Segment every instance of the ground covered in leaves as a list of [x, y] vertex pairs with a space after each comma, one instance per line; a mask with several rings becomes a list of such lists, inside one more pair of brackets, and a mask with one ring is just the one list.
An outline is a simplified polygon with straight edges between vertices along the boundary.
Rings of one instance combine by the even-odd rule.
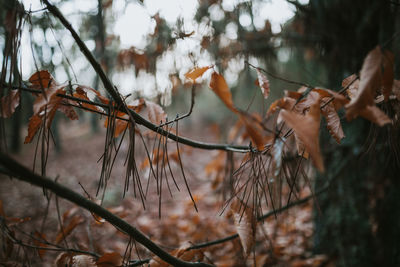
[[[187, 260], [200, 260], [220, 266], [319, 266], [328, 262], [325, 257], [312, 255], [312, 238], [313, 234], [312, 213], [312, 202], [294, 207], [276, 216], [271, 216], [257, 225], [254, 238], [249, 236], [250, 252], [243, 248], [243, 239], [237, 238], [218, 244], [206, 246], [199, 249], [185, 250], [195, 245], [231, 236], [241, 230], [235, 226], [236, 217], [230, 212], [224, 211], [225, 200], [229, 198], [229, 194], [213, 169], [219, 157], [223, 157], [222, 152], [183, 148], [182, 153], [183, 164], [193, 197], [196, 202], [198, 213], [195, 209], [185, 186], [179, 165], [171, 158], [171, 169], [179, 189], [174, 184], [171, 175], [167, 175], [161, 190], [161, 200], [155, 180], [151, 177], [144, 206], [139, 196], [134, 197], [134, 191], [132, 185], [124, 197], [125, 171], [124, 163], [129, 145], [123, 142], [115, 162], [111, 177], [104, 198], [104, 206], [136, 227], [162, 247], [173, 254]], [[8, 226], [13, 232], [15, 238], [30, 246], [48, 248], [53, 247], [35, 239], [45, 240], [60, 247], [93, 252], [99, 256], [106, 255], [118, 255], [118, 264], [128, 263], [132, 266], [141, 261], [146, 262], [153, 258], [150, 266], [166, 266], [142, 247], [108, 223], [84, 210], [64, 200], [48, 195], [51, 202], [47, 201], [42, 189], [3, 176], [1, 179], [0, 196]], [[61, 135], [61, 152], [51, 149], [47, 164], [46, 175], [84, 195], [100, 202], [101, 192], [96, 196], [101, 169], [101, 158], [104, 147], [104, 133], [102, 128], [98, 134], [92, 134], [88, 123], [71, 122], [59, 124]], [[24, 265], [39, 266], [51, 266], [64, 255], [62, 249], [50, 250], [39, 250], [11, 243], [3, 234], [2, 241], [3, 249], [1, 261], [5, 266], [20, 266]], [[34, 162], [35, 143], [23, 147], [22, 153], [14, 156], [18, 161], [31, 168]], [[143, 176], [143, 186], [147, 188], [148, 166], [143, 148], [139, 148], [136, 154], [137, 164]], [[300, 198], [309, 195], [309, 190], [306, 186], [296, 197]], [[36, 159], [36, 172], [40, 172], [39, 159], [40, 154]], [[60, 229], [61, 220], [65, 237]]]

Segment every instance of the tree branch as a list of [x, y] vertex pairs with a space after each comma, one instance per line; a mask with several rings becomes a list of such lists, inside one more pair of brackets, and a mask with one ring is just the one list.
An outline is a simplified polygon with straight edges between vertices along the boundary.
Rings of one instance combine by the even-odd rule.
[[58, 196], [68, 200], [85, 209], [98, 215], [140, 243], [164, 261], [174, 266], [191, 267], [206, 267], [213, 266], [205, 263], [192, 263], [184, 261], [174, 257], [165, 251], [149, 239], [137, 229], [117, 216], [107, 210], [68, 188], [45, 177], [37, 175], [4, 153], [0, 153], [0, 163], [6, 171], [9, 174], [18, 179], [50, 190]]
[[196, 141], [186, 138], [180, 137], [165, 130], [147, 120], [137, 113], [127, 108], [124, 102], [121, 98], [115, 87], [108, 78], [97, 61], [71, 25], [62, 14], [54, 5], [50, 4], [48, 0], [42, 0], [46, 5], [48, 10], [56, 17], [57, 17], [64, 26], [71, 34], [80, 49], [99, 76], [104, 86], [104, 87], [114, 100], [117, 107], [121, 107], [122, 111], [130, 114], [137, 124], [143, 125], [145, 127], [168, 138], [183, 144], [197, 148], [212, 150], [221, 150], [245, 153], [250, 151], [250, 147], [245, 146], [222, 144], [215, 144]]

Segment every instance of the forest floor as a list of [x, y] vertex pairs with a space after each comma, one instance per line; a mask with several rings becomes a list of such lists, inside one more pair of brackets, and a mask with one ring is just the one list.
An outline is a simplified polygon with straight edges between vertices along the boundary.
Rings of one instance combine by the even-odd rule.
[[[144, 206], [139, 195], [134, 196], [133, 182], [123, 198], [126, 171], [125, 160], [129, 147], [128, 141], [121, 144], [105, 193], [103, 205], [111, 211], [126, 220], [168, 251], [226, 237], [236, 233], [235, 225], [229, 212], [223, 212], [228, 194], [225, 183], [218, 180], [213, 171], [207, 170], [207, 164], [220, 157], [225, 157], [217, 151], [207, 151], [196, 149], [181, 148], [182, 163], [191, 192], [198, 208], [196, 212], [184, 182], [180, 167], [176, 158], [176, 143], [169, 144], [171, 169], [179, 189], [175, 186], [168, 167], [158, 183], [154, 177], [149, 177], [149, 169], [143, 147], [137, 147], [135, 159], [139, 169], [144, 190], [148, 189]], [[127, 257], [126, 251], [129, 243], [130, 259], [137, 260], [152, 257], [150, 253], [109, 224], [96, 218], [89, 213], [66, 201], [50, 194], [50, 203], [45, 197], [42, 189], [3, 176], [0, 180], [0, 197], [5, 215], [9, 218], [26, 218], [25, 221], [15, 221], [11, 223], [16, 236], [27, 244], [38, 245], [31, 238], [39, 235], [45, 236], [46, 240], [59, 246], [94, 252], [100, 255], [111, 252], [116, 252]], [[230, 241], [200, 249], [197, 254], [204, 261], [220, 266], [326, 266], [327, 260], [323, 255], [312, 255], [313, 226], [312, 221], [312, 201], [305, 204], [294, 207], [276, 216], [271, 216], [257, 227], [253, 252], [248, 255], [244, 254], [239, 238]], [[61, 150], [50, 149], [46, 169], [46, 176], [56, 178], [58, 182], [85, 196], [100, 202], [102, 191], [96, 196], [101, 170], [105, 138], [105, 131], [101, 128], [98, 134], [92, 134], [89, 123], [60, 123]], [[61, 251], [51, 251], [41, 252], [39, 257], [37, 250], [25, 248], [18, 250], [18, 245], [14, 244], [12, 252], [0, 259], [6, 267], [6, 262], [21, 263], [33, 266], [51, 266]], [[36, 140], [32, 144], [24, 145], [21, 152], [14, 156], [21, 164], [33, 168]], [[310, 191], [307, 186], [297, 194], [298, 198], [309, 195]], [[36, 158], [35, 172], [40, 173], [40, 150]], [[60, 220], [64, 229], [69, 231], [65, 239], [60, 236]], [[201, 135], [193, 128], [190, 135], [194, 139], [201, 139]], [[162, 184], [161, 195], [157, 193], [157, 185]], [[149, 151], [153, 151], [154, 141], [149, 146]], [[273, 209], [269, 205], [265, 211]]]

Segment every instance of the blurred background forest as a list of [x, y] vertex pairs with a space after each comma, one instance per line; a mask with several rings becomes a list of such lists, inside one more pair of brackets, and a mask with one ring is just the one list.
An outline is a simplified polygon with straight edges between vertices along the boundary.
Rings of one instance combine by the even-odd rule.
[[[180, 122], [181, 134], [197, 140], [223, 143], [240, 141], [229, 137], [237, 118], [207, 86], [211, 73], [207, 71], [194, 87], [184, 76], [192, 67], [213, 65], [226, 79], [237, 107], [264, 115], [270, 104], [284, 95], [284, 90], [297, 90], [300, 86], [289, 81], [296, 81], [337, 91], [341, 89], [343, 79], [359, 71], [368, 52], [379, 44], [395, 54], [394, 78], [399, 79], [400, 31], [400, 0], [252, 0], [184, 0], [180, 1], [124, 0], [59, 0], [52, 1], [69, 21], [128, 103], [138, 98], [145, 98], [161, 105], [171, 120], [189, 111], [192, 93], [195, 89], [195, 104], [191, 116]], [[263, 233], [258, 235], [254, 254], [247, 257], [237, 252], [241, 244], [233, 242], [224, 243], [203, 254], [204, 258], [219, 266], [400, 266], [400, 150], [398, 121], [381, 128], [359, 117], [351, 123], [342, 120], [345, 137], [339, 146], [331, 137], [325, 127], [321, 127], [320, 142], [326, 170], [324, 174], [307, 168], [308, 179], [301, 180], [293, 201], [324, 188], [329, 180], [329, 188], [308, 202], [267, 220], [263, 226]], [[140, 200], [131, 196], [122, 199], [124, 169], [114, 168], [112, 175], [115, 179], [107, 189], [105, 204], [155, 240], [171, 249], [180, 247], [185, 241], [197, 243], [224, 237], [235, 232], [233, 226], [220, 216], [234, 170], [239, 164], [229, 166], [229, 155], [181, 147], [192, 193], [199, 204], [199, 213], [195, 212], [187, 192], [173, 192], [174, 198], [163, 198], [161, 220], [158, 196], [149, 197], [148, 209], [143, 210]], [[70, 81], [92, 87], [107, 95], [99, 78], [84, 57], [69, 32], [37, 1], [0, 0], [0, 62], [5, 65], [10, 37], [7, 27], [7, 12], [22, 4], [26, 12], [21, 32], [20, 52], [13, 67], [13, 81], [6, 81], [17, 85], [26, 80], [37, 70], [47, 69], [59, 82]], [[101, 168], [96, 162], [101, 157], [104, 146], [104, 119], [95, 114], [79, 111], [80, 121], [68, 121], [63, 114], [56, 114], [51, 130], [54, 140], [49, 156], [47, 175], [60, 177], [61, 181], [83, 194], [83, 187], [94, 197]], [[43, 226], [41, 219], [48, 208], [40, 190], [33, 192], [31, 186], [1, 177], [0, 197], [6, 214], [13, 217], [31, 217], [34, 227], [20, 228], [31, 234]], [[26, 166], [33, 167], [36, 143], [23, 145], [29, 119], [32, 114], [33, 95], [22, 91], [21, 104], [11, 119], [3, 119], [7, 148]], [[101, 254], [112, 250], [123, 255], [128, 239], [121, 236], [112, 240], [117, 231], [110, 226], [79, 223], [79, 227], [70, 236], [69, 245]], [[250, 64], [264, 69], [284, 79], [268, 76], [271, 92], [267, 101], [263, 98], [256, 82], [257, 74]], [[48, 253], [42, 259], [24, 260], [24, 265], [40, 266], [54, 261], [57, 255]], [[384, 102], [380, 107], [391, 118], [399, 113], [399, 106]], [[73, 211], [73, 205], [65, 203], [60, 208], [66, 222], [74, 216], [65, 213]], [[49, 215], [48, 227], [58, 231], [57, 213]], [[138, 146], [138, 153], [144, 155], [137, 161], [146, 172], [145, 148]], [[134, 250], [135, 258], [148, 257], [144, 250]], [[286, 204], [288, 192], [282, 192], [279, 208]], [[125, 157], [116, 157], [116, 166], [123, 166]], [[0, 265], [9, 266], [5, 259], [0, 258]], [[128, 152], [128, 145], [121, 145], [122, 152]], [[79, 214], [80, 218], [90, 219], [90, 215]], [[173, 172], [180, 172], [179, 166], [173, 166]]]

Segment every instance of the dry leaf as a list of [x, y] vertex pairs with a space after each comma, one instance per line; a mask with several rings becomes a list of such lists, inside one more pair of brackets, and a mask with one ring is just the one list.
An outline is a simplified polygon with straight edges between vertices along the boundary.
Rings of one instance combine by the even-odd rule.
[[265, 142], [263, 134], [263, 130], [260, 125], [252, 120], [251, 119], [252, 123], [243, 115], [240, 114], [239, 117], [242, 122], [245, 126], [246, 132], [247, 134], [251, 139], [259, 151], [260, 151], [264, 150], [264, 146]]
[[269, 81], [265, 75], [259, 70], [261, 69], [256, 68], [258, 80], [258, 83], [260, 87], [264, 97], [264, 99], [267, 99], [269, 95], [270, 91], [270, 88]]
[[34, 89], [42, 90], [50, 87], [51, 86], [54, 81], [55, 83], [53, 76], [47, 70], [43, 70], [35, 73], [29, 78], [29, 82], [33, 85], [29, 86]]
[[[40, 240], [46, 240], [46, 236], [43, 234], [36, 231], [35, 230], [34, 236], [38, 239], [34, 239], [34, 243], [36, 247], [41, 247], [45, 248], [49, 246], [48, 245], [44, 243], [39, 241]], [[43, 260], [43, 258], [46, 252], [46, 250], [41, 249], [37, 249], [38, 253], [41, 260]]]
[[336, 141], [336, 142], [340, 144], [341, 138], [342, 140], [345, 136], [341, 125], [340, 119], [337, 113], [334, 105], [332, 101], [330, 103], [321, 109], [321, 112], [325, 118], [327, 123], [327, 127], [331, 135]]
[[360, 112], [359, 110], [359, 115], [364, 118], [369, 120], [374, 123], [382, 127], [382, 126], [392, 123], [391, 119], [380, 109], [376, 106], [374, 105], [372, 106], [368, 106], [363, 109]]
[[81, 217], [77, 215], [72, 217], [68, 225], [63, 227], [64, 228], [60, 230], [56, 237], [55, 243], [58, 244], [62, 241], [80, 224], [84, 222], [84, 219]]
[[72, 263], [71, 267], [96, 267], [96, 264], [93, 257], [88, 255], [76, 255], [72, 257]]
[[96, 263], [97, 263], [97, 267], [112, 267], [121, 266], [123, 263], [123, 259], [121, 255], [119, 253], [115, 252], [110, 252], [112, 253], [106, 253], [99, 258]]
[[288, 125], [290, 127], [293, 129], [298, 137], [303, 143], [307, 151], [311, 157], [315, 165], [319, 171], [323, 172], [324, 170], [323, 160], [321, 155], [319, 143], [320, 114], [320, 102], [319, 98], [315, 100], [314, 104], [310, 106], [309, 112], [304, 116], [296, 113], [292, 111], [284, 110], [284, 109], [280, 111], [280, 115]]
[[20, 102], [20, 91], [18, 90], [10, 90], [8, 94], [8, 95], [2, 97], [1, 100], [1, 104], [0, 117], [7, 118], [11, 117], [15, 110], [18, 106]]
[[209, 86], [214, 92], [225, 104], [229, 109], [236, 113], [237, 109], [235, 108], [232, 100], [232, 96], [229, 88], [223, 76], [217, 73], [218, 72], [213, 72]]
[[33, 139], [33, 138], [36, 134], [42, 123], [42, 120], [40, 116], [36, 114], [37, 115], [33, 115], [29, 120], [28, 129], [28, 134], [25, 138], [24, 144], [30, 143]]
[[200, 77], [209, 69], [213, 67], [214, 66], [205, 66], [207, 67], [195, 68], [191, 70], [185, 74], [185, 77], [190, 80], [194, 83], [196, 79]]
[[256, 221], [254, 216], [252, 210], [243, 203], [237, 199], [231, 204], [231, 210], [233, 214], [234, 222], [239, 237], [245, 253], [247, 255], [250, 253], [255, 241], [255, 229]]
[[369, 52], [367, 56], [364, 61], [360, 74], [360, 82], [358, 90], [356, 95], [346, 107], [346, 118], [349, 120], [353, 119], [357, 117], [360, 110], [369, 105], [374, 105], [374, 100], [377, 90], [379, 90], [382, 82], [382, 75], [381, 66], [383, 55], [380, 47], [378, 45], [376, 48]]

